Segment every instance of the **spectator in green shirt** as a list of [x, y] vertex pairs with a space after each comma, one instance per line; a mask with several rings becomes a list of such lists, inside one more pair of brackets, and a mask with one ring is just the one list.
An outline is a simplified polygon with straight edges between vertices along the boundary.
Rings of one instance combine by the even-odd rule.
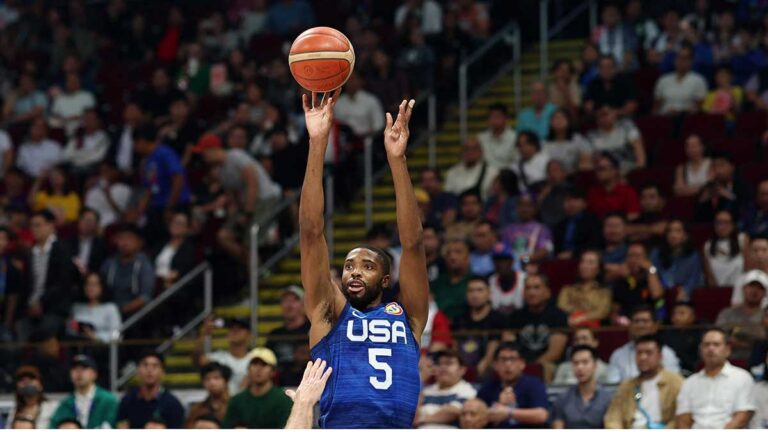
[[456, 319], [464, 315], [467, 309], [466, 298], [467, 287], [472, 274], [470, 270], [470, 247], [466, 240], [456, 239], [448, 239], [443, 247], [442, 253], [445, 264], [445, 271], [440, 274], [431, 287], [436, 302], [440, 310], [451, 319]]
[[292, 404], [291, 400], [281, 388], [275, 387], [273, 383], [277, 362], [275, 354], [269, 349], [260, 347], [253, 350], [248, 354], [251, 358], [248, 368], [249, 385], [246, 389], [232, 398], [229, 402], [224, 421], [224, 428], [232, 428], [236, 425], [245, 425], [252, 429], [282, 429], [285, 425], [291, 412]]
[[88, 355], [76, 355], [73, 360], [70, 375], [74, 389], [73, 393], [61, 401], [50, 421], [50, 428], [54, 429], [59, 428], [60, 424], [66, 420], [77, 420], [83, 427], [91, 429], [102, 428], [115, 428], [118, 406], [118, 400], [112, 393], [100, 387], [95, 384], [98, 375], [96, 362]]

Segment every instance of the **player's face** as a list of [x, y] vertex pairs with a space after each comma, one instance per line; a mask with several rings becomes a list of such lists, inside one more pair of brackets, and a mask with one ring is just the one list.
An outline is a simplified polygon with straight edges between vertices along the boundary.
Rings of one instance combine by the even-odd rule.
[[385, 274], [379, 257], [376, 253], [370, 250], [362, 248], [358, 248], [351, 251], [347, 256], [343, 269], [341, 291], [353, 307], [357, 309], [364, 309], [373, 303], [380, 301], [383, 288], [388, 287], [390, 276]]

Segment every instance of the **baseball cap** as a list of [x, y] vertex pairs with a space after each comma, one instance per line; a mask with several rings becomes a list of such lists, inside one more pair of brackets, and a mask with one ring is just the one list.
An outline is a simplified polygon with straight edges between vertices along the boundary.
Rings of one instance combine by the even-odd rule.
[[743, 286], [747, 285], [751, 283], [757, 283], [761, 285], [764, 289], [768, 289], [768, 274], [760, 270], [751, 270], [745, 274], [744, 279]]
[[262, 347], [258, 347], [251, 350], [248, 354], [249, 359], [249, 364], [252, 364], [254, 360], [258, 359], [269, 365], [273, 366], [277, 366], [277, 360], [276, 356], [273, 351], [268, 348]]
[[208, 133], [203, 135], [192, 149], [192, 153], [200, 153], [207, 149], [212, 148], [222, 148], [223, 146], [222, 140], [216, 135]]
[[72, 361], [72, 368], [79, 366], [89, 368], [96, 370], [98, 369], [95, 361], [89, 356], [82, 354], [75, 356]]
[[281, 294], [281, 298], [286, 295], [288, 294], [292, 294], [296, 296], [299, 300], [303, 300], [304, 298], [304, 290], [300, 287], [296, 285], [290, 285], [284, 289]]
[[417, 203], [426, 204], [430, 203], [430, 196], [424, 189], [416, 187], [418, 188], [414, 188], [414, 192], [416, 199]]
[[514, 254], [510, 246], [503, 242], [497, 242], [494, 246], [492, 250], [492, 259], [514, 259]]
[[228, 320], [228, 327], [239, 327], [250, 330], [251, 326], [250, 325], [250, 319], [246, 318], [237, 317], [233, 317]]
[[38, 368], [34, 366], [28, 365], [23, 365], [16, 369], [15, 376], [16, 380], [26, 377], [32, 378], [34, 379], [41, 380], [41, 374]]

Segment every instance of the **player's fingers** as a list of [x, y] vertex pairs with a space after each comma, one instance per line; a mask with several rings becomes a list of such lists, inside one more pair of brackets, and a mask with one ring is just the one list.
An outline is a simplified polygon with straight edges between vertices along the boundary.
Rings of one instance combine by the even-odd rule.
[[342, 87], [340, 87], [334, 91], [332, 95], [334, 102], [337, 101], [342, 91]]
[[311, 106], [309, 104], [309, 100], [307, 96], [308, 95], [304, 93], [303, 95], [302, 93], [302, 105], [305, 112], [309, 111], [311, 108]]
[[304, 371], [302, 380], [305, 380], [310, 374], [310, 372], [313, 366], [313, 362], [311, 361], [309, 361]]
[[406, 106], [404, 122], [407, 125], [411, 117], [415, 104], [415, 100], [411, 99], [407, 104]]
[[318, 372], [322, 367], [323, 361], [319, 359], [317, 359], [314, 363], [309, 372], [308, 376], [310, 380], [312, 380], [316, 379], [319, 373]]
[[314, 108], [318, 106], [317, 103], [317, 92], [312, 92], [312, 108]]
[[293, 390], [287, 389], [289, 390], [285, 390], [285, 394], [292, 400], [294, 400], [296, 395], [296, 394], [295, 390]]
[[321, 381], [324, 386], [325, 384], [329, 378], [332, 372], [332, 367], [328, 367], [324, 372], [321, 378]]
[[392, 116], [388, 111], [386, 114], [386, 122], [385, 131], [387, 131], [391, 130], [393, 126], [393, 121]]
[[404, 100], [400, 103], [399, 107], [398, 118], [399, 122], [400, 121], [404, 118], [406, 109], [407, 102], [408, 101]]

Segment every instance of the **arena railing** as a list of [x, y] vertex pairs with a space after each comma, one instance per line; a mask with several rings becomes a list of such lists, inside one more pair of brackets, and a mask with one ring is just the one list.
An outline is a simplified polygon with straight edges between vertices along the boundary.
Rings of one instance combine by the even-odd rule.
[[539, 0], [539, 18], [540, 80], [545, 82], [548, 76], [549, 64], [549, 51], [548, 42], [562, 32], [569, 25], [586, 12], [588, 13], [590, 30], [595, 28], [597, 24], [598, 5], [596, 0], [586, 0], [571, 8], [569, 12], [550, 28], [549, 25], [549, 4], [550, 0]]
[[134, 327], [141, 322], [152, 312], [162, 305], [170, 298], [185, 289], [191, 286], [193, 282], [203, 275], [203, 310], [183, 325], [155, 348], [156, 352], [163, 353], [172, 347], [174, 343], [186, 335], [212, 313], [213, 307], [212, 295], [213, 291], [212, 271], [208, 262], [203, 262], [196, 267], [134, 314], [130, 316], [112, 336], [109, 345], [109, 356], [110, 386], [112, 391], [116, 391], [127, 382], [128, 382], [135, 373], [135, 368], [128, 368], [121, 376], [119, 369], [119, 350], [122, 338], [126, 331]]
[[[466, 141], [468, 134], [467, 127], [468, 107], [469, 103], [481, 94], [501, 76], [514, 67], [514, 75], [515, 111], [519, 112], [521, 104], [520, 94], [521, 88], [521, 37], [518, 23], [512, 22], [500, 29], [481, 46], [461, 62], [458, 69], [460, 138], [462, 143]], [[479, 73], [473, 73], [472, 78], [480, 77], [477, 83], [470, 83], [470, 68], [477, 65], [482, 66], [484, 70], [493, 70], [497, 72], [489, 76]], [[508, 58], [508, 60], [499, 65], [495, 60]]]

